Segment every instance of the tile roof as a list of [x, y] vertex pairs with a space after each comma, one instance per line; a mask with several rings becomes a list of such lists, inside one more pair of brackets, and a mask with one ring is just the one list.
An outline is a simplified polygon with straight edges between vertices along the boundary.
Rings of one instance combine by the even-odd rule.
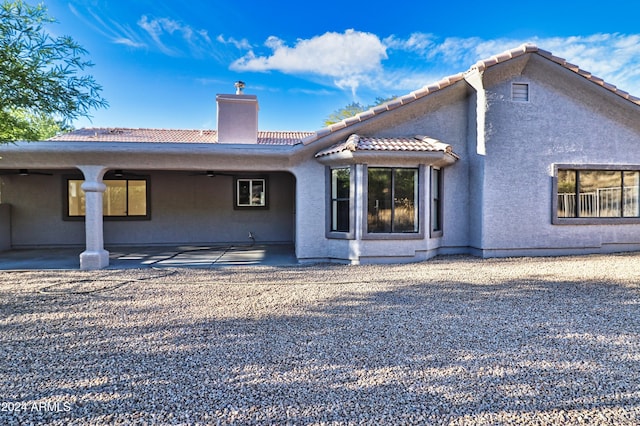
[[635, 104], [640, 105], [640, 98], [631, 95], [627, 92], [619, 89], [614, 85], [607, 83], [602, 79], [593, 75], [589, 72], [582, 69], [575, 65], [568, 62], [563, 58], [555, 56], [550, 52], [539, 48], [536, 45], [528, 43], [494, 56], [485, 60], [481, 60], [472, 66], [468, 72], [475, 70], [482, 71], [490, 67], [517, 57], [530, 53], [535, 53], [572, 71], [577, 74], [598, 85]]
[[374, 107], [368, 110], [312, 133], [309, 137], [305, 138], [302, 142], [306, 145], [329, 134], [355, 124], [369, 119], [384, 112], [393, 110], [401, 106], [415, 101], [423, 97], [452, 85], [464, 79], [464, 73], [460, 73], [444, 78], [435, 83], [423, 87], [406, 95], [397, 98], [390, 101]]
[[344, 141], [316, 153], [315, 157], [317, 158], [346, 151], [400, 151], [423, 152], [442, 152], [452, 154], [457, 158], [457, 156], [452, 150], [451, 146], [436, 139], [425, 136], [418, 135], [414, 137], [395, 137], [391, 138], [369, 137], [353, 134]]
[[289, 131], [258, 131], [258, 144], [292, 145], [295, 145], [301, 143], [303, 139], [313, 134], [313, 132]]
[[[496, 65], [526, 54], [536, 54], [557, 64], [635, 104], [640, 106], [640, 98], [633, 96], [628, 93], [557, 56], [532, 44], [524, 44], [518, 47], [477, 62], [466, 71], [449, 76], [410, 93], [314, 132], [278, 131], [258, 131], [258, 144], [287, 145], [294, 145], [300, 143], [307, 145], [330, 134], [410, 103], [462, 81], [468, 74], [477, 70], [482, 71]], [[96, 129], [82, 129], [52, 138], [53, 141], [91, 141], [114, 142], [170, 142], [203, 143], [217, 142], [217, 132], [213, 130], [174, 130], [152, 129], [98, 128]]]
[[183, 130], [155, 129], [110, 128], [83, 128], [71, 132], [58, 135], [50, 139], [53, 141], [74, 141], [117, 142], [179, 142], [196, 143], [217, 142], [217, 131]]
[[[49, 140], [54, 141], [107, 142], [154, 142], [177, 143], [217, 143], [217, 130], [156, 129], [107, 128], [85, 128], [55, 136]], [[310, 136], [313, 132], [277, 131], [259, 131], [257, 144], [286, 145], [300, 144], [303, 138]]]
[[346, 127], [365, 121], [385, 112], [415, 101], [428, 95], [443, 89], [465, 79], [467, 74], [476, 70], [482, 71], [495, 65], [526, 54], [537, 54], [568, 69], [594, 83], [637, 105], [640, 105], [640, 99], [593, 75], [568, 62], [564, 59], [553, 55], [549, 52], [541, 49], [533, 44], [528, 43], [483, 60], [480, 60], [466, 71], [446, 77], [436, 82], [386, 103], [379, 105], [361, 113], [319, 130], [303, 140], [305, 145]]

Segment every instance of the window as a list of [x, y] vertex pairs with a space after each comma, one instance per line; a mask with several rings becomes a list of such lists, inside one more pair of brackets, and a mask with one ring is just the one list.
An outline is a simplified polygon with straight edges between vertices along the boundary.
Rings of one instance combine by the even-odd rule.
[[418, 169], [410, 168], [368, 168], [368, 196], [367, 229], [368, 233], [415, 233], [419, 232], [418, 213]]
[[[137, 178], [135, 179], [124, 179], [110, 180], [106, 179], [103, 181], [106, 186], [106, 190], [103, 194], [103, 215], [105, 219], [114, 218], [149, 219], [148, 178]], [[85, 194], [81, 187], [84, 180], [70, 178], [66, 180], [67, 184], [67, 201], [66, 218], [83, 218], [85, 215]]]
[[442, 169], [433, 168], [431, 175], [431, 198], [432, 202], [431, 209], [431, 226], [432, 236], [437, 236], [442, 234]]
[[517, 102], [529, 102], [529, 83], [512, 83], [512, 91], [511, 95], [512, 97], [512, 101]]
[[559, 168], [557, 172], [555, 202], [555, 217], [559, 219], [568, 219], [572, 220], [587, 219], [640, 218], [639, 192], [640, 182], [640, 170], [591, 169], [573, 168]]
[[337, 168], [331, 170], [331, 196], [331, 212], [330, 231], [335, 232], [350, 232], [350, 218], [351, 214], [350, 207], [350, 198], [351, 188], [350, 181], [351, 177], [349, 168]]
[[267, 178], [237, 178], [235, 188], [235, 203], [234, 208], [239, 209], [264, 209], [268, 208], [267, 195]]

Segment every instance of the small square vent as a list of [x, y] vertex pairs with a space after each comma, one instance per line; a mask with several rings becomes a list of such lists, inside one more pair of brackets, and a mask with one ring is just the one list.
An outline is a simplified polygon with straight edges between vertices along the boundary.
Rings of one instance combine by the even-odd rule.
[[512, 101], [517, 102], [529, 102], [529, 83], [512, 83], [512, 92], [511, 90]]

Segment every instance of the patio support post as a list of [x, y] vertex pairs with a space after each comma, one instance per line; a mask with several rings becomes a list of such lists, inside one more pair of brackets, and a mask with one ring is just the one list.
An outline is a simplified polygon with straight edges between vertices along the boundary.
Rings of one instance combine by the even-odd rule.
[[85, 194], [85, 221], [86, 247], [85, 251], [80, 254], [80, 269], [85, 270], [92, 270], [104, 268], [109, 265], [109, 253], [104, 249], [103, 228], [103, 196], [106, 186], [102, 180], [103, 176], [106, 171], [106, 167], [90, 165], [92, 166], [78, 166], [84, 175], [85, 180], [81, 187]]

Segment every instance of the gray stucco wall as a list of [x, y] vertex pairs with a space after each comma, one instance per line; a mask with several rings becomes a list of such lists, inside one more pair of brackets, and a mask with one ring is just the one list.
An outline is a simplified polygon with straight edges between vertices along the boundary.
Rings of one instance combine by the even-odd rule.
[[[453, 150], [461, 155], [462, 159], [452, 166], [446, 167], [444, 174], [444, 231], [442, 237], [430, 237], [430, 202], [429, 167], [425, 167], [424, 185], [419, 195], [425, 203], [419, 218], [424, 230], [424, 237], [419, 239], [361, 239], [361, 230], [366, 220], [366, 207], [365, 188], [356, 185], [355, 211], [356, 238], [351, 240], [326, 238], [326, 201], [325, 166], [319, 163], [310, 155], [294, 169], [299, 189], [297, 196], [298, 223], [296, 249], [300, 261], [335, 260], [357, 263], [380, 262], [397, 262], [425, 259], [440, 253], [439, 249], [446, 247], [447, 252], [460, 252], [466, 250], [468, 238], [468, 202], [469, 184], [468, 167], [466, 157], [467, 143], [468, 87], [463, 83], [408, 105], [399, 112], [390, 112], [369, 123], [365, 122], [351, 133], [375, 137], [412, 137], [416, 135], [425, 135], [436, 138], [453, 146]], [[418, 167], [422, 162], [417, 158], [412, 161], [408, 159], [392, 163], [380, 156], [379, 160], [371, 159], [366, 166], [401, 167]], [[318, 145], [313, 153], [325, 147]], [[329, 145], [337, 141], [329, 141], [325, 145]], [[343, 141], [349, 135], [343, 135]]]
[[10, 250], [11, 246], [11, 205], [5, 204], [0, 203], [0, 251]]
[[[482, 246], [483, 226], [483, 218], [482, 211], [484, 186], [485, 182], [484, 175], [485, 156], [478, 152], [479, 148], [477, 142], [479, 130], [477, 106], [478, 100], [476, 93], [472, 93], [468, 99], [468, 113], [467, 144], [460, 160], [454, 167], [464, 170], [456, 182], [457, 186], [466, 188], [466, 192], [459, 194], [459, 204], [451, 205], [447, 204], [446, 215], [453, 209], [461, 209], [462, 214], [467, 216], [465, 238], [460, 239], [458, 245], [448, 244], [459, 249], [464, 253]], [[444, 195], [449, 195], [450, 190]]]
[[156, 172], [151, 175], [151, 221], [104, 221], [104, 234], [105, 244], [154, 244], [236, 242], [245, 243], [249, 242], [248, 233], [253, 232], [257, 242], [293, 242], [294, 200], [294, 180], [292, 175], [285, 173], [265, 174], [269, 180], [269, 210], [234, 210], [233, 176], [217, 176], [212, 178], [205, 176], [193, 176], [188, 172]]
[[[232, 242], [249, 243], [248, 232], [253, 232], [257, 242], [283, 242], [290, 243], [294, 241], [295, 179], [290, 173], [265, 173], [269, 180], [269, 210], [233, 210], [233, 178], [225, 176], [211, 178], [204, 176], [192, 176], [190, 172], [139, 172], [150, 176], [151, 206], [151, 220], [136, 221], [120, 220], [104, 222], [104, 240], [106, 245], [163, 244]], [[4, 176], [3, 202], [12, 204], [13, 213], [11, 235], [13, 247], [83, 245], [85, 241], [83, 221], [63, 221], [63, 175], [75, 172], [71, 170], [66, 172], [58, 172], [51, 176]]]
[[[258, 242], [295, 242], [297, 256], [301, 261], [334, 260], [353, 262], [418, 260], [442, 253], [471, 253], [485, 256], [546, 255], [640, 249], [640, 224], [557, 225], [552, 223], [552, 179], [555, 164], [640, 166], [640, 108], [557, 64], [534, 54], [488, 68], [483, 75], [476, 70], [464, 75], [467, 79], [403, 106], [329, 134], [305, 147], [218, 146], [192, 145], [187, 153], [184, 146], [169, 144], [155, 146], [127, 145], [95, 145], [95, 152], [80, 151], [70, 156], [68, 146], [54, 146], [56, 152], [39, 155], [8, 150], [15, 162], [11, 169], [59, 167], [71, 168], [75, 164], [93, 164], [94, 158], [104, 158], [106, 168], [147, 168], [155, 171], [138, 173], [150, 176], [151, 221], [104, 221], [105, 245], [239, 243], [249, 242], [248, 233], [252, 232]], [[444, 212], [442, 236], [430, 236], [430, 208], [429, 167], [423, 167], [425, 184], [419, 191], [425, 207], [420, 213], [425, 237], [408, 239], [361, 238], [366, 216], [366, 188], [357, 187], [353, 206], [356, 210], [354, 239], [327, 239], [327, 201], [326, 166], [313, 158], [315, 153], [347, 138], [352, 133], [375, 137], [409, 137], [423, 134], [450, 144], [461, 159], [444, 169]], [[52, 176], [2, 175], [2, 203], [11, 204], [11, 247], [85, 245], [83, 221], [63, 221], [63, 176], [78, 170], [59, 170]], [[194, 176], [185, 169], [204, 170], [221, 166], [238, 171], [255, 168], [269, 170], [269, 210], [233, 210], [233, 178]], [[417, 167], [424, 163], [409, 154], [394, 162], [383, 156], [368, 158], [368, 166]], [[510, 100], [512, 82], [529, 83], [530, 100], [524, 104]], [[2, 227], [0, 223], [0, 250], [2, 245]], [[357, 169], [364, 173], [364, 163]]]
[[296, 195], [296, 256], [302, 261], [310, 261], [337, 258], [348, 258], [348, 252], [345, 248], [345, 244], [338, 244], [334, 241], [325, 239], [325, 167], [312, 158], [292, 169], [296, 179], [297, 190]]
[[[483, 211], [484, 225], [483, 254], [487, 256], [529, 255], [613, 251], [620, 249], [640, 249], [640, 225], [621, 224], [603, 225], [552, 225], [552, 180], [554, 164], [601, 165], [640, 165], [640, 129], [636, 120], [629, 119], [630, 111], [640, 112], [630, 103], [557, 65], [534, 57], [520, 75], [516, 75], [489, 88], [488, 112], [491, 128], [487, 141]], [[529, 82], [530, 102], [524, 103], [510, 101], [511, 82]]]
[[81, 245], [85, 242], [83, 222], [71, 222], [62, 220], [63, 209], [62, 202], [62, 176], [66, 173], [73, 173], [73, 170], [57, 172], [52, 176], [33, 174], [28, 176], [10, 175], [2, 176], [3, 188], [2, 195], [4, 203], [11, 204], [12, 208], [11, 235], [12, 247], [16, 248], [34, 246], [50, 246]]

